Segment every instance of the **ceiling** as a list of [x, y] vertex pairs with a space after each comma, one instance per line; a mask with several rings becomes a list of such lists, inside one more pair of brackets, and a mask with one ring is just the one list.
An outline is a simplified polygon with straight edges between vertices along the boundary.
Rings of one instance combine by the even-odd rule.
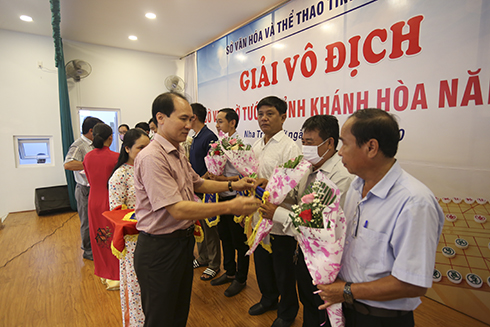
[[[240, 26], [288, 1], [288, 0], [135, 0], [61, 0], [61, 35], [64, 40], [68, 40], [175, 56], [182, 57]], [[52, 36], [50, 4], [49, 0], [0, 0], [0, 29], [47, 36]], [[27, 15], [33, 18], [33, 22], [24, 22], [18, 18], [22, 15]], [[156, 14], [156, 19], [150, 20], [144, 16], [149, 12]], [[139, 40], [133, 41], [128, 39], [128, 35], [136, 35]]]

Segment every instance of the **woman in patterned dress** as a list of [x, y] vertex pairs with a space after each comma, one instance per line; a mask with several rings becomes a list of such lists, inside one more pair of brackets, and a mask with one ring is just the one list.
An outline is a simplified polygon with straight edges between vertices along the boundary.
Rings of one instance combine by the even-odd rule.
[[[125, 135], [117, 163], [109, 180], [109, 202], [111, 210], [121, 205], [125, 205], [129, 209], [134, 209], [136, 201], [134, 185], [134, 159], [139, 152], [150, 143], [150, 139], [146, 133], [140, 129], [130, 129]], [[126, 255], [120, 259], [120, 292], [123, 321], [123, 326], [143, 326], [144, 322], [144, 315], [142, 310], [140, 288], [136, 276], [133, 263], [134, 251], [136, 245], [137, 235], [125, 235], [125, 241]]]
[[148, 135], [142, 129], [130, 129], [125, 135], [117, 163], [111, 176], [109, 182], [109, 197], [110, 211], [120, 205], [126, 205], [128, 209], [134, 209], [136, 200], [134, 186], [134, 160], [136, 156], [142, 149], [148, 145], [150, 141]]

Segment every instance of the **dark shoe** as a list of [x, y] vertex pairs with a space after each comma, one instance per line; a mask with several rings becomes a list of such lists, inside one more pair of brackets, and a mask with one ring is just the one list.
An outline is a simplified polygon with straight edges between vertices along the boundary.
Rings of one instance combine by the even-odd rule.
[[89, 260], [93, 261], [93, 256], [92, 254], [88, 254], [84, 253], [83, 256], [83, 258]]
[[294, 321], [295, 320], [287, 321], [286, 321], [280, 318], [277, 318], [273, 323], [271, 327], [287, 327], [291, 326]]
[[227, 297], [231, 297], [241, 292], [242, 289], [246, 286], [246, 282], [242, 283], [237, 282], [239, 281], [234, 280], [233, 281], [229, 287], [225, 290], [224, 295]]
[[251, 307], [248, 312], [249, 314], [253, 316], [260, 315], [268, 311], [274, 310], [277, 309], [277, 303], [271, 306], [267, 307], [263, 306], [260, 302]]
[[213, 286], [222, 285], [224, 284], [233, 282], [235, 279], [234, 277], [232, 278], [227, 275], [226, 276], [226, 273], [224, 274], [218, 278], [211, 281], [210, 284]]

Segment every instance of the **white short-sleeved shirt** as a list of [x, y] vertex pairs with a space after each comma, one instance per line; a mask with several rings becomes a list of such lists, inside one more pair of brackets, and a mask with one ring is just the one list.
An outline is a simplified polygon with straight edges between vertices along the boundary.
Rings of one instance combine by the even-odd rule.
[[[264, 142], [264, 138], [257, 140], [252, 147], [252, 149], [259, 163], [258, 177], [263, 178], [270, 179], [276, 167], [302, 154], [301, 150], [297, 144], [281, 130], [277, 133], [265, 144]], [[271, 234], [281, 235], [285, 235], [282, 224], [275, 222], [271, 231]], [[287, 204], [284, 203], [280, 206], [286, 206], [289, 210], [294, 202], [290, 199], [286, 199]], [[254, 226], [259, 219], [257, 213], [254, 216]]]
[[[65, 158], [64, 164], [75, 160], [78, 161], [83, 162], [85, 155], [89, 152], [95, 148], [92, 144], [92, 141], [83, 135], [81, 137], [74, 141], [71, 145]], [[89, 183], [85, 174], [81, 171], [73, 171], [75, 181], [79, 184], [85, 186], [89, 186]]]
[[[425, 185], [401, 169], [400, 164], [396, 161], [387, 174], [362, 199], [362, 192], [364, 181], [358, 177], [353, 181], [347, 193], [344, 209], [347, 220], [347, 236], [342, 261], [342, 266], [339, 277], [343, 280], [356, 283], [373, 281], [391, 275], [404, 282], [426, 288], [431, 287], [437, 245], [441, 234], [444, 221], [444, 214], [433, 194]], [[422, 302], [418, 298], [405, 298], [383, 302], [363, 300], [358, 301], [374, 307], [396, 310], [413, 310]]]

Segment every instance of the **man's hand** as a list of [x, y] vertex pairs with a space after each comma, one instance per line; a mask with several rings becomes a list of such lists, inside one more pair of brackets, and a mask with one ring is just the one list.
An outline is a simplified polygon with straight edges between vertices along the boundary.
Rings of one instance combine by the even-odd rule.
[[255, 187], [255, 179], [247, 177], [248, 178], [243, 178], [236, 182], [233, 182], [232, 185], [233, 190], [239, 191], [248, 190], [249, 190]]
[[[393, 274], [370, 282], [358, 283], [354, 283], [351, 285], [351, 289], [354, 299], [359, 299], [377, 301], [389, 301], [404, 298], [420, 297], [424, 295], [428, 288], [426, 288], [410, 284], [397, 279]], [[319, 294], [322, 299], [327, 302], [325, 305], [320, 306], [319, 309], [324, 309], [334, 303], [340, 303], [344, 301], [343, 294], [343, 290], [345, 285], [344, 281], [337, 279], [335, 282], [329, 285], [316, 285], [321, 291]]]
[[259, 207], [261, 203], [262, 202], [254, 197], [248, 197], [238, 196], [232, 200], [227, 202], [227, 203], [230, 207], [233, 214], [237, 216], [246, 215], [248, 215], [256, 211]]
[[258, 187], [262, 187], [260, 188], [265, 189], [268, 183], [268, 180], [264, 178], [260, 178], [258, 179], [257, 179], [254, 186], [255, 188]]
[[318, 294], [325, 303], [319, 307], [319, 310], [324, 310], [331, 305], [336, 303], [340, 303], [344, 302], [343, 291], [346, 283], [340, 279], [336, 279], [332, 284], [317, 285], [318, 289], [322, 291]]
[[262, 217], [269, 220], [272, 220], [276, 209], [278, 206], [267, 201], [268, 202], [263, 203], [260, 208], [259, 210], [262, 214]]

